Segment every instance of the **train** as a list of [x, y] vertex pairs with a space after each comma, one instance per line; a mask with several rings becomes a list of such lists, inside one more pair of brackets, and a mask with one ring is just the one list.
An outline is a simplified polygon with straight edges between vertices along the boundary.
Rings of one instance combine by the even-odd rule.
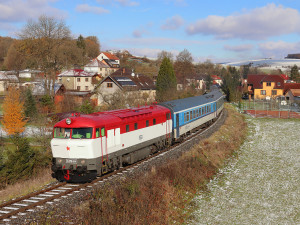
[[53, 130], [53, 137], [51, 141], [52, 161], [52, 176], [59, 181], [76, 182], [89, 182], [97, 177], [143, 159], [177, 142], [181, 142], [188, 134], [208, 125], [212, 123], [219, 115], [223, 109], [224, 105], [224, 95], [218, 90], [214, 90], [206, 94], [198, 96], [175, 100], [149, 105], [132, 108], [100, 112], [83, 115], [79, 113], [72, 114], [72, 116], [62, 120], [55, 124]]

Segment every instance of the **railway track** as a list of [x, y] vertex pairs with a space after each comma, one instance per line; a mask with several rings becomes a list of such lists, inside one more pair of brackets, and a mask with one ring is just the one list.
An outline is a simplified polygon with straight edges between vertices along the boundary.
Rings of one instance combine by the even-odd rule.
[[164, 153], [169, 152], [179, 146], [183, 145], [199, 135], [203, 133], [209, 129], [213, 130], [216, 124], [222, 117], [226, 117], [227, 114], [223, 112], [216, 121], [210, 126], [206, 128], [201, 129], [189, 135], [184, 138], [183, 142], [178, 143], [156, 153], [143, 160], [102, 176], [96, 179], [89, 183], [77, 184], [63, 182], [63, 183], [54, 184], [54, 185], [36, 192], [31, 193], [22, 197], [8, 201], [0, 205], [0, 224], [4, 224], [9, 223], [14, 219], [18, 218], [18, 216], [24, 216], [30, 212], [34, 212], [36, 208], [43, 208], [43, 205], [48, 204], [54, 204], [62, 199], [79, 192], [84, 191], [88, 188], [92, 188], [93, 186], [106, 181], [106, 180], [115, 176], [121, 175], [157, 157], [164, 155]]

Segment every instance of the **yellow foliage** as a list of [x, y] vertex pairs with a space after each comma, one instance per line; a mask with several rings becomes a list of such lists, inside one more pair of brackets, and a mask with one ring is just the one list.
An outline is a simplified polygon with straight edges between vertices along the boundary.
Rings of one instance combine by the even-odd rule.
[[24, 103], [20, 101], [20, 91], [13, 87], [9, 90], [7, 95], [4, 100], [3, 107], [3, 119], [2, 124], [5, 131], [8, 135], [12, 135], [20, 133], [24, 131], [25, 127], [27, 121], [25, 120], [24, 111]]

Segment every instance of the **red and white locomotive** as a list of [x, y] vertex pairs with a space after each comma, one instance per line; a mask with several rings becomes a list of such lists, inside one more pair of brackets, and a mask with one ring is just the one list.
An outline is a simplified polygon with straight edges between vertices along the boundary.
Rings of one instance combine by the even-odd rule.
[[183, 140], [184, 137], [191, 132], [209, 124], [216, 119], [223, 109], [224, 98], [220, 91], [216, 90], [201, 96], [198, 96], [161, 103], [160, 105], [154, 105], [135, 108], [102, 112], [85, 115], [76, 114], [71, 117], [58, 122], [54, 127], [51, 143], [53, 158], [52, 166], [53, 176], [60, 181], [64, 180], [77, 182], [90, 180], [107, 172], [115, 170], [125, 165], [134, 163], [170, 145], [174, 142]]
[[85, 115], [76, 114], [55, 124], [53, 132], [53, 138], [51, 141], [51, 145], [53, 157], [52, 171], [55, 178], [60, 181], [64, 180], [78, 182], [91, 180], [100, 175], [119, 168], [127, 164], [131, 164], [144, 158], [164, 147], [171, 144], [172, 122], [170, 110], [160, 105], [153, 105], [135, 108], [102, 112]]

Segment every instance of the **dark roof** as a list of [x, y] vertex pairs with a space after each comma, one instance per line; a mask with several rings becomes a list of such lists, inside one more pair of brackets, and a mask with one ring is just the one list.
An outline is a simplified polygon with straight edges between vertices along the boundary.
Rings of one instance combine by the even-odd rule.
[[284, 87], [284, 79], [279, 75], [274, 75], [256, 74], [249, 74], [247, 80], [248, 85], [251, 84], [252, 84], [254, 89], [262, 89], [263, 85], [263, 82], [275, 82], [275, 86], [274, 89], [283, 89]]
[[284, 86], [284, 94], [290, 89], [300, 89], [300, 83], [285, 83]]
[[222, 97], [223, 95], [220, 91], [216, 90], [213, 91], [203, 95], [187, 98], [183, 99], [179, 99], [161, 103], [159, 104], [171, 109], [174, 113], [179, 112], [183, 110], [188, 110], [188, 109], [196, 107], [200, 105], [205, 104], [218, 99]]
[[135, 87], [140, 90], [151, 90], [155, 89], [155, 85], [152, 79], [149, 77], [145, 75], [141, 74], [134, 74], [132, 70], [127, 68], [121, 68], [110, 75], [111, 78], [116, 81], [119, 85], [123, 87], [128, 86]]

